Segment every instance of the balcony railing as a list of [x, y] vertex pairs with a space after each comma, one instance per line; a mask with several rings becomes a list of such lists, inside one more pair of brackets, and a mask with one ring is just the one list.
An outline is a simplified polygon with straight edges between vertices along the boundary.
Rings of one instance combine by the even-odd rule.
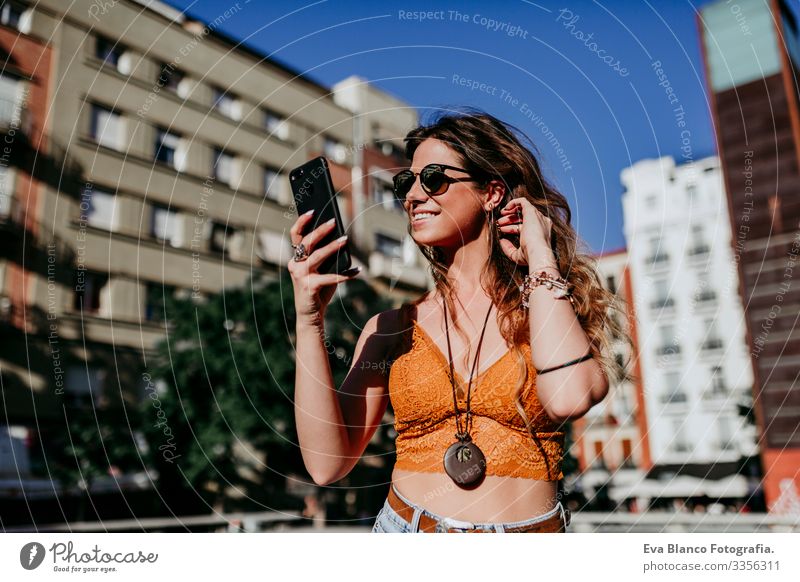
[[674, 307], [675, 303], [674, 299], [670, 297], [665, 298], [660, 298], [652, 301], [650, 305], [651, 309], [665, 309]]
[[701, 350], [708, 351], [723, 348], [723, 341], [718, 338], [714, 338], [705, 341], [701, 345]]
[[692, 247], [687, 250], [687, 256], [694, 258], [701, 258], [709, 253], [710, 247], [706, 244], [700, 244]]
[[669, 255], [665, 253], [657, 253], [646, 258], [645, 260], [651, 267], [655, 268], [665, 266], [669, 259]]
[[661, 399], [662, 403], [669, 404], [685, 403], [687, 400], [687, 396], [685, 392], [677, 391], [662, 395]]
[[656, 348], [656, 354], [660, 356], [671, 355], [679, 355], [681, 351], [680, 345], [676, 344], [666, 345]]
[[716, 303], [717, 296], [715, 291], [710, 290], [701, 292], [695, 295], [695, 302], [699, 304], [709, 305], [710, 304]]

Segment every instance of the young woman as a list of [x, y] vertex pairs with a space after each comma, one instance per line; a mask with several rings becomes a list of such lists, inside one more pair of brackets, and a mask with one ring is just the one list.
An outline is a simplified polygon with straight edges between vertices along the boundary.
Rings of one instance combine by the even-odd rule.
[[608, 309], [622, 309], [617, 299], [600, 285], [591, 257], [579, 253], [566, 199], [545, 181], [534, 153], [524, 147], [512, 127], [483, 112], [470, 109], [414, 129], [404, 138], [411, 168], [395, 175], [394, 188], [409, 217], [408, 231], [429, 263], [436, 289], [409, 303], [371, 317], [358, 339], [352, 368], [339, 390], [334, 386], [324, 342], [324, 313], [337, 285], [351, 276], [317, 274], [316, 265], [340, 248], [342, 241], [315, 248], [332, 224], [304, 233], [310, 216], [300, 216], [290, 231], [296, 258], [290, 262], [297, 311], [295, 413], [304, 463], [315, 482], [325, 486], [346, 476], [362, 455], [391, 401], [395, 416], [397, 460], [388, 497], [375, 522], [373, 532], [565, 532], [570, 518], [558, 493], [566, 421], [580, 417], [606, 396], [615, 361], [607, 353], [611, 334], [618, 331]]

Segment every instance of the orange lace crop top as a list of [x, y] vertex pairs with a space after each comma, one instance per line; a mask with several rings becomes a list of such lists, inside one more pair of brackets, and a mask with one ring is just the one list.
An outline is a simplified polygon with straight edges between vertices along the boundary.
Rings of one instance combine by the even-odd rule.
[[[519, 396], [537, 439], [532, 438], [515, 406], [514, 393], [520, 371], [513, 352], [509, 350], [502, 357], [472, 380], [470, 407], [472, 411], [471, 438], [486, 456], [486, 474], [552, 481], [564, 478], [561, 468], [565, 435], [545, 412], [537, 396], [535, 386], [536, 372], [531, 360], [530, 344], [526, 342], [522, 347], [528, 369], [528, 380]], [[452, 387], [449, 375], [449, 360], [410, 313], [414, 305], [404, 304], [401, 309], [402, 321], [412, 321], [405, 326], [405, 347], [393, 361], [389, 373], [389, 396], [395, 416], [397, 468], [401, 470], [444, 473], [443, 456], [448, 447], [455, 442], [456, 426]], [[467, 380], [454, 371], [456, 382], [463, 384], [463, 394], [457, 395], [462, 427], [465, 421]]]

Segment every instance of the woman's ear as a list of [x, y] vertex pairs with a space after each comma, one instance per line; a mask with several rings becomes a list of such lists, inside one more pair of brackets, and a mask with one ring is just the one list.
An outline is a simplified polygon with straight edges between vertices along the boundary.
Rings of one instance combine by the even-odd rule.
[[504, 200], [506, 193], [506, 187], [503, 181], [497, 179], [493, 179], [488, 182], [486, 187], [486, 191], [488, 195], [487, 201], [492, 208], [496, 207]]

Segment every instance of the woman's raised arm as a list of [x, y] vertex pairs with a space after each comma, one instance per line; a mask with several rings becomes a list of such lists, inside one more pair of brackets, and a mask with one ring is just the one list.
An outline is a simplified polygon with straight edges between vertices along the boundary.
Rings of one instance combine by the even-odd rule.
[[297, 367], [295, 389], [295, 415], [299, 442], [305, 465], [314, 482], [325, 486], [346, 476], [359, 460], [381, 421], [388, 403], [388, 371], [387, 348], [394, 339], [390, 322], [395, 320], [394, 310], [373, 316], [366, 324], [356, 344], [353, 361], [347, 376], [338, 391], [334, 387], [325, 339], [324, 325], [319, 321], [297, 320]]

